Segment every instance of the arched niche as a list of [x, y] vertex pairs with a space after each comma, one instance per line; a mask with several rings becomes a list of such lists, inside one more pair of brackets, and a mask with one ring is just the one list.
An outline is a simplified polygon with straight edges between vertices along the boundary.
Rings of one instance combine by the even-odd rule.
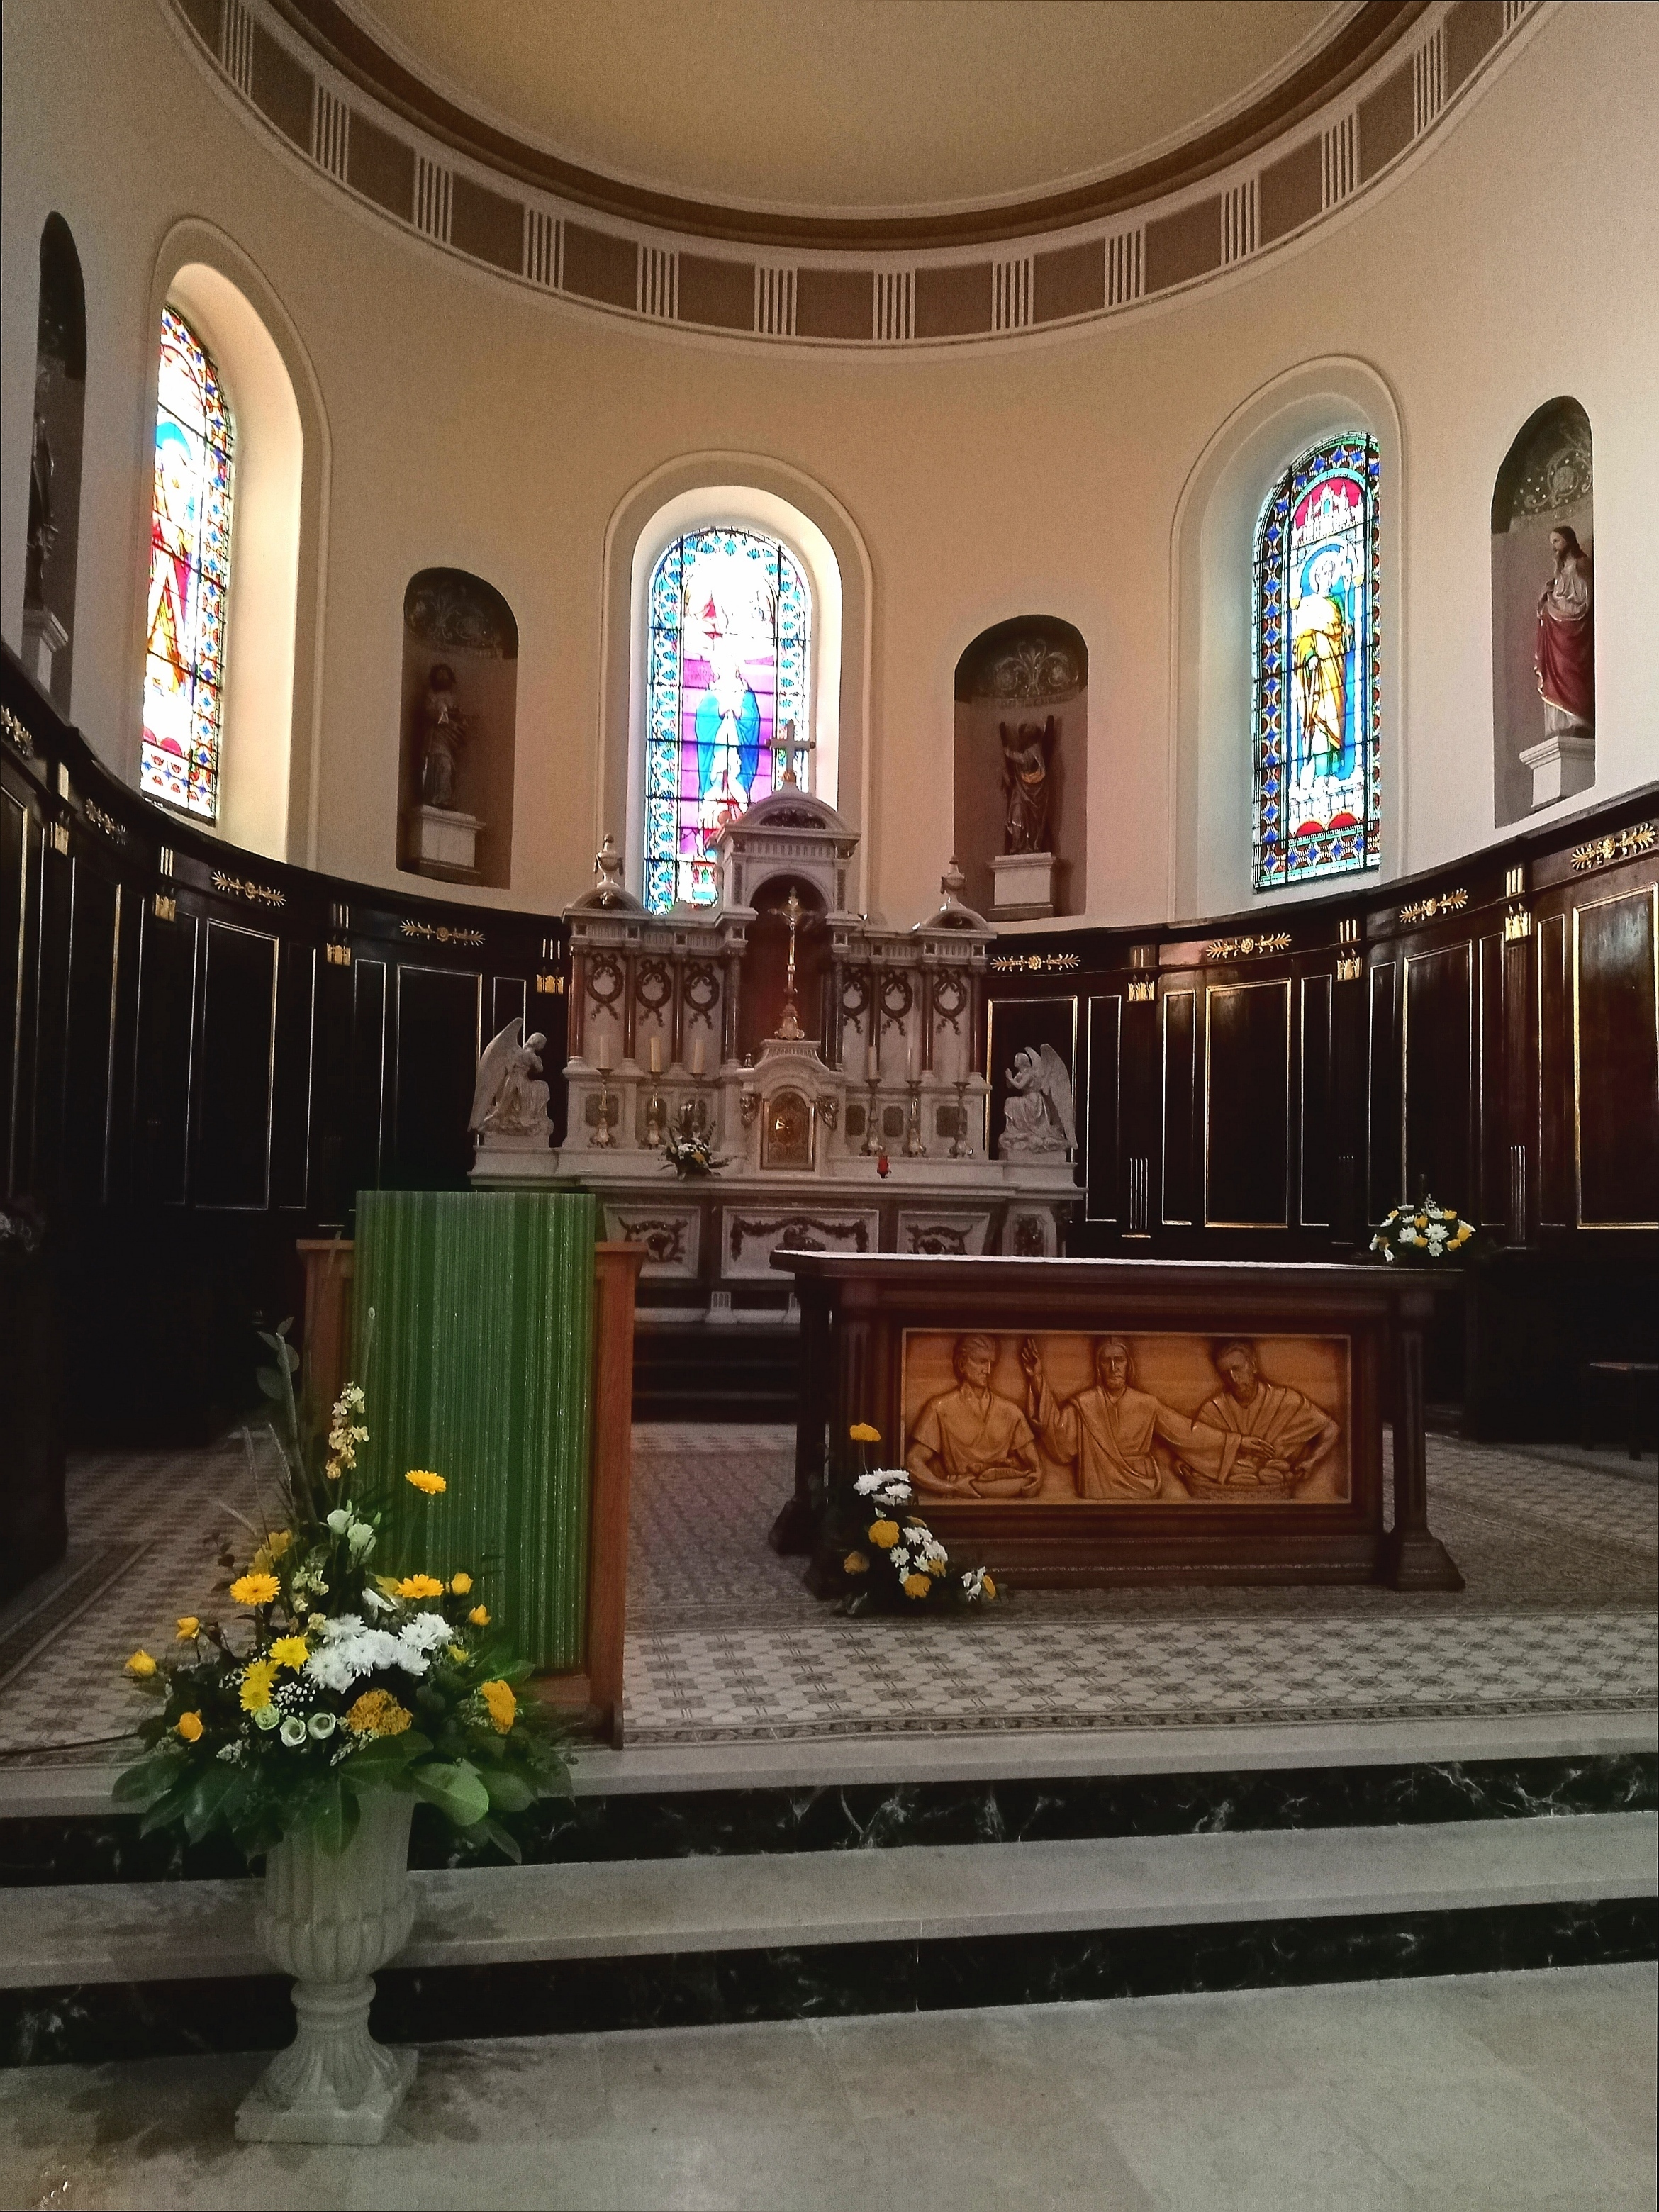
[[55, 211], [46, 218], [40, 238], [39, 308], [22, 629], [25, 664], [66, 716], [70, 707], [87, 357], [85, 294], [79, 258], [68, 223]]
[[[217, 819], [198, 826], [269, 857], [316, 865], [320, 738], [320, 664], [331, 446], [319, 384], [292, 319], [258, 266], [216, 227], [191, 217], [169, 231], [157, 259], [150, 300], [151, 354], [144, 413], [143, 481], [152, 480], [161, 310], [169, 306], [185, 318], [212, 356], [234, 417], [237, 435]], [[137, 781], [147, 634], [150, 501], [143, 502], [145, 551], [137, 574], [128, 775]]]
[[959, 656], [954, 684], [953, 838], [955, 857], [965, 877], [964, 902], [977, 912], [990, 915], [997, 901], [992, 859], [1006, 851], [1009, 800], [1005, 787], [1004, 731], [1013, 745], [1048, 750], [1048, 849], [1054, 854], [1053, 912], [1083, 913], [1087, 906], [1086, 868], [1089, 655], [1082, 633], [1058, 617], [1032, 614], [1008, 619], [981, 633]]
[[1370, 365], [1351, 357], [1328, 357], [1304, 364], [1271, 380], [1239, 405], [1209, 440], [1182, 489], [1172, 525], [1174, 736], [1170, 814], [1170, 919], [1193, 919], [1283, 907], [1331, 890], [1328, 878], [1258, 891], [1254, 870], [1255, 740], [1252, 640], [1255, 541], [1264, 504], [1288, 465], [1328, 438], [1364, 432], [1376, 440], [1380, 462], [1378, 510], [1382, 567], [1378, 599], [1378, 696], [1381, 731], [1381, 877], [1401, 873], [1405, 804], [1401, 699], [1406, 609], [1401, 591], [1402, 441], [1397, 406], [1386, 382]]
[[511, 885], [519, 629], [508, 601], [485, 580], [463, 569], [434, 567], [411, 576], [404, 596], [398, 808], [398, 867], [443, 880], [506, 889]]
[[[1495, 825], [1503, 828], [1545, 805], [1589, 789], [1595, 781], [1594, 621], [1594, 497], [1592, 430], [1584, 408], [1571, 397], [1559, 397], [1538, 408], [1516, 435], [1497, 475], [1492, 511], [1492, 591]], [[1555, 698], [1540, 690], [1540, 597], [1548, 590], [1561, 619], [1542, 641]]]
[[830, 937], [822, 892], [805, 877], [787, 873], [769, 878], [752, 893], [757, 918], [747, 928], [738, 1008], [738, 1054], [758, 1056], [763, 1040], [775, 1034], [783, 1014], [787, 987], [788, 927], [786, 909], [792, 890], [798, 895], [801, 909], [796, 936], [796, 1001], [800, 1024], [808, 1039], [823, 1046], [825, 1033], [824, 981], [830, 961]]

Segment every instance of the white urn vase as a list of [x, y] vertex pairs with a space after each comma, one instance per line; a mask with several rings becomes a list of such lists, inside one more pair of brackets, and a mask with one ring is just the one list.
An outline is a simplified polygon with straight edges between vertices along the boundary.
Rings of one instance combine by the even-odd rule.
[[416, 1910], [406, 1868], [413, 1800], [406, 1795], [364, 1794], [359, 1827], [344, 1851], [331, 1856], [307, 1833], [270, 1850], [255, 1923], [260, 1942], [280, 1968], [295, 1978], [292, 1995], [299, 2027], [295, 2042], [275, 2058], [238, 2110], [235, 2130], [239, 2140], [372, 2145], [381, 2141], [415, 2076], [416, 2052], [377, 2045], [368, 2028], [374, 1973], [395, 1954], [407, 1938]]

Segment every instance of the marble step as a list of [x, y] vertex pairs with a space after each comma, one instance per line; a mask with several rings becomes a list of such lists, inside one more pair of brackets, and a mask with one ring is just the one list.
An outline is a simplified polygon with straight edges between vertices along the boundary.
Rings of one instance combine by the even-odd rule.
[[[1288, 1830], [1047, 1843], [893, 1848], [885, 1851], [619, 1862], [416, 1873], [417, 1917], [399, 1969], [474, 1968], [542, 1961], [614, 1960], [873, 1944], [904, 1947], [966, 1939], [1376, 1917], [1537, 1906], [1577, 1907], [1655, 1896], [1659, 1815], [1643, 1812], [1370, 1828]], [[0, 1986], [21, 1990], [256, 1976], [270, 1971], [253, 1937], [256, 1882], [207, 1881], [14, 1890], [0, 1895]]]

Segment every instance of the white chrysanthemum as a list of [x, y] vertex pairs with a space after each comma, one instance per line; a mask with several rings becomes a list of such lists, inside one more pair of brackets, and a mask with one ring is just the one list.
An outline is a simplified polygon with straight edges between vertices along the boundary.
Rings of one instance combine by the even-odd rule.
[[448, 1623], [441, 1613], [423, 1610], [405, 1622], [398, 1632], [398, 1641], [416, 1655], [422, 1655], [451, 1638], [453, 1632]]
[[362, 1594], [363, 1602], [375, 1612], [383, 1613], [394, 1610], [393, 1602], [374, 1588], [366, 1587]]

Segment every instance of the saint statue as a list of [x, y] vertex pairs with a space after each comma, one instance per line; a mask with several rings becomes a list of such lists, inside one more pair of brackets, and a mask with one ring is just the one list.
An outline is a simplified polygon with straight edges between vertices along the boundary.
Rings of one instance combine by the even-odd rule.
[[524, 1037], [522, 1018], [514, 1018], [493, 1038], [479, 1060], [468, 1127], [486, 1146], [517, 1150], [540, 1149], [550, 1143], [551, 1126], [548, 1110], [549, 1085], [543, 1079], [540, 1054], [548, 1041], [540, 1031]]
[[1133, 1387], [1133, 1353], [1125, 1338], [1107, 1335], [1095, 1345], [1096, 1385], [1062, 1402], [1054, 1397], [1036, 1340], [1028, 1336], [1021, 1346], [1020, 1362], [1027, 1379], [1030, 1413], [1048, 1457], [1073, 1467], [1073, 1480], [1079, 1498], [1098, 1502], [1182, 1500], [1186, 1494], [1159, 1458], [1155, 1447], [1161, 1441], [1182, 1460], [1218, 1477], [1223, 1462], [1255, 1465], [1268, 1455], [1265, 1442], [1206, 1430], [1155, 1396]]
[[1045, 1157], [1066, 1158], [1076, 1144], [1072, 1084], [1064, 1062], [1051, 1044], [1018, 1052], [1013, 1066], [1006, 1073], [1010, 1093], [1006, 1103], [998, 1153], [1005, 1159]]
[[1550, 544], [1555, 558], [1555, 573], [1539, 597], [1535, 666], [1538, 689], [1544, 705], [1547, 737], [1589, 736], [1593, 732], [1595, 712], [1593, 582], [1590, 557], [1582, 548], [1572, 528], [1560, 525], [1550, 532]]
[[998, 1348], [990, 1336], [970, 1333], [957, 1340], [951, 1358], [957, 1386], [928, 1400], [912, 1431], [906, 1466], [919, 1497], [961, 1502], [1030, 1497], [1036, 1492], [1042, 1475], [1030, 1425], [1018, 1403], [990, 1388]]
[[998, 725], [1003, 753], [1003, 789], [1007, 800], [1004, 849], [1007, 854], [1049, 852], [1049, 765], [1057, 735], [1055, 718], [1051, 713], [1041, 730], [1033, 723], [1022, 722], [1012, 735], [1006, 724]]
[[447, 664], [436, 664], [430, 672], [427, 697], [422, 707], [422, 798], [423, 805], [443, 811], [453, 811], [459, 755], [467, 738], [467, 720], [457, 708], [453, 697], [456, 677]]
[[[1337, 1422], [1303, 1394], [1290, 1386], [1273, 1384], [1261, 1376], [1257, 1347], [1247, 1340], [1224, 1342], [1214, 1357], [1226, 1388], [1198, 1410], [1195, 1425], [1218, 1431], [1224, 1438], [1218, 1473], [1212, 1474], [1208, 1464], [1195, 1470], [1207, 1480], [1246, 1492], [1253, 1488], [1283, 1494], [1304, 1487], [1335, 1447], [1340, 1436]], [[1191, 1454], [1182, 1451], [1183, 1474], [1191, 1465]]]

